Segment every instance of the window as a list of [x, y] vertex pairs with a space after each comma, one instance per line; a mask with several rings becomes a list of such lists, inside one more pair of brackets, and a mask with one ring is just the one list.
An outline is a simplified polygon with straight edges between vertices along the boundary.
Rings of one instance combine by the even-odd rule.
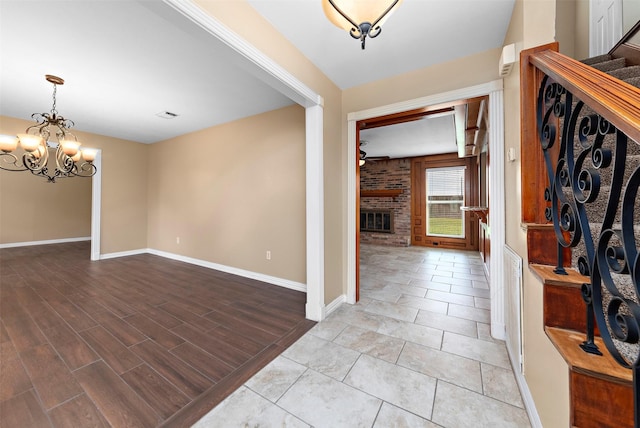
[[464, 204], [465, 172], [465, 166], [458, 167], [426, 169], [426, 200], [427, 222], [426, 235], [431, 236], [439, 236], [465, 238], [464, 217], [464, 212], [460, 209]]

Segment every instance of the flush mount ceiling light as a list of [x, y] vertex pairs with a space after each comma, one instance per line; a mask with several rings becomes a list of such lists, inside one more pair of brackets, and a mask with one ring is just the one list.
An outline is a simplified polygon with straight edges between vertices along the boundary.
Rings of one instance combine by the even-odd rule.
[[[29, 171], [35, 175], [47, 178], [48, 182], [55, 182], [56, 178], [71, 177], [91, 177], [98, 171], [93, 162], [98, 151], [94, 149], [86, 149], [80, 150], [80, 144], [75, 136], [68, 130], [75, 125], [72, 120], [66, 119], [56, 111], [56, 93], [57, 85], [64, 85], [64, 79], [51, 75], [45, 75], [46, 80], [53, 84], [53, 104], [50, 113], [35, 113], [31, 116], [37, 123], [27, 128], [25, 132], [14, 137], [8, 136], [0, 136], [0, 169], [10, 171]], [[49, 173], [49, 151], [55, 150], [55, 169]], [[58, 141], [49, 143], [49, 138], [53, 136]], [[20, 145], [20, 153], [14, 153], [17, 149]]]
[[322, 0], [322, 4], [324, 12], [328, 19], [335, 25], [348, 31], [351, 36], [356, 39], [360, 39], [362, 48], [364, 51], [366, 37], [374, 38], [378, 36], [382, 30], [381, 26], [391, 14], [400, 4], [403, 0]]

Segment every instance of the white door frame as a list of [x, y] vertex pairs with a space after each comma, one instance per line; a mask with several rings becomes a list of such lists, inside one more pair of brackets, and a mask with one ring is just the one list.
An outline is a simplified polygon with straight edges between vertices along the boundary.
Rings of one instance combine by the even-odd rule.
[[433, 105], [486, 95], [489, 95], [489, 150], [491, 158], [491, 167], [489, 171], [489, 188], [490, 196], [489, 217], [491, 244], [490, 277], [491, 305], [491, 333], [493, 337], [505, 340], [504, 303], [504, 284], [502, 264], [505, 241], [505, 201], [504, 178], [504, 119], [503, 80], [497, 80], [488, 83], [365, 110], [349, 113], [347, 117], [348, 146], [347, 150], [348, 156], [347, 187], [348, 191], [347, 214], [347, 302], [354, 305], [356, 297], [356, 147], [356, 121], [408, 111]]
[[94, 261], [100, 260], [101, 250], [100, 252], [101, 232], [101, 202], [102, 196], [101, 192], [102, 172], [102, 150], [97, 149], [95, 158], [93, 163], [97, 170], [96, 174], [92, 178], [92, 191], [91, 214], [91, 260]]

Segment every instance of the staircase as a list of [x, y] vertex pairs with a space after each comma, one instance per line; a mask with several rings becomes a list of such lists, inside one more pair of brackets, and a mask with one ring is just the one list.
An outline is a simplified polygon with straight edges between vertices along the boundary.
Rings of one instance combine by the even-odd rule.
[[634, 427], [634, 407], [632, 373], [618, 364], [608, 352], [600, 337], [596, 336], [595, 343], [602, 352], [602, 356], [587, 353], [580, 348], [586, 337], [586, 313], [585, 304], [581, 296], [580, 288], [582, 284], [589, 281], [589, 277], [584, 277], [574, 270], [568, 269], [568, 276], [555, 274], [551, 266], [531, 264], [530, 268], [543, 284], [544, 319], [544, 328], [547, 335], [568, 365], [570, 391], [570, 419], [572, 427], [589, 428], [615, 428]]
[[[546, 157], [559, 156], [552, 163], [552, 171], [562, 161], [566, 166], [569, 153], [576, 163], [584, 161], [584, 167], [575, 170], [598, 171], [598, 177], [589, 176], [582, 191], [586, 195], [599, 185], [593, 180], [601, 179], [598, 197], [583, 203], [593, 241], [591, 247], [598, 244], [612, 189], [612, 169], [625, 172], [613, 190], [621, 188], [640, 164], [640, 111], [640, 93], [607, 78], [601, 86], [592, 83], [601, 79], [593, 69], [640, 89], [640, 47], [637, 51], [624, 44], [627, 39], [640, 32], [640, 21], [609, 54], [581, 61], [592, 69], [578, 66], [564, 77], [564, 70], [573, 67], [572, 60], [566, 61], [557, 53], [535, 57], [546, 49], [553, 51], [555, 46], [535, 48], [522, 55], [523, 93], [545, 85], [540, 72], [555, 73], [552, 78], [585, 103], [565, 103], [567, 94], [558, 95], [559, 106], [565, 109], [556, 123], [558, 141], [567, 122], [576, 122], [576, 132], [567, 139], [572, 148], [561, 153], [557, 143], [545, 149]], [[580, 346], [585, 341], [587, 329], [587, 307], [582, 293], [592, 291], [591, 277], [580, 274], [577, 268], [580, 264], [588, 266], [587, 275], [595, 268], [583, 237], [579, 244], [564, 252], [553, 267], [549, 254], [555, 252], [555, 233], [534, 210], [523, 206], [523, 221], [530, 223], [527, 237], [529, 253], [530, 269], [543, 284], [544, 314], [544, 331], [568, 365], [570, 383], [571, 427], [640, 427], [639, 398], [634, 395], [634, 383], [640, 385], [639, 369], [636, 360], [640, 352], [640, 345], [615, 342], [615, 351], [620, 354], [618, 360], [609, 352], [596, 325], [594, 341], [603, 355], [585, 353]], [[592, 157], [579, 157], [582, 152], [594, 153], [596, 145], [592, 136], [588, 150], [578, 137], [579, 125], [597, 116], [604, 117], [618, 129], [603, 136], [600, 155], [611, 149], [613, 167], [600, 169]], [[540, 143], [537, 130], [535, 138], [525, 139], [526, 130], [531, 131], [533, 120], [525, 114], [523, 118], [523, 162], [527, 153], [541, 168]], [[636, 295], [637, 280], [622, 269], [611, 274], [623, 296], [638, 303]], [[635, 210], [632, 235], [625, 238], [630, 241], [634, 238], [636, 247], [640, 247], [640, 197], [636, 196], [625, 208]], [[524, 198], [538, 210], [552, 205], [550, 200], [530, 195], [523, 189]], [[622, 204], [614, 197], [617, 210], [606, 229], [617, 230], [621, 228]], [[523, 183], [537, 179], [537, 191], [543, 192], [546, 174], [531, 175], [529, 171], [523, 174]], [[616, 146], [625, 147], [618, 138], [623, 129], [630, 137], [625, 150], [616, 152]], [[640, 319], [640, 315], [621, 311], [615, 313], [622, 320]], [[602, 286], [602, 305], [607, 307], [613, 296]], [[611, 337], [605, 315], [598, 322], [607, 337]], [[575, 190], [559, 187], [561, 194], [573, 199]], [[608, 247], [622, 246], [615, 236], [606, 242]], [[556, 274], [556, 267], [566, 266], [567, 275]], [[624, 358], [634, 370], [624, 367], [618, 362]], [[621, 261], [620, 255], [612, 252], [609, 259]], [[531, 148], [525, 149], [525, 144], [537, 145], [538, 154]], [[566, 230], [564, 239], [569, 239], [573, 232]], [[623, 117], [611, 118], [611, 110]], [[585, 81], [595, 88], [593, 94]], [[605, 270], [599, 265], [597, 273]], [[528, 77], [536, 82], [525, 82]], [[616, 89], [607, 92], [604, 87]]]

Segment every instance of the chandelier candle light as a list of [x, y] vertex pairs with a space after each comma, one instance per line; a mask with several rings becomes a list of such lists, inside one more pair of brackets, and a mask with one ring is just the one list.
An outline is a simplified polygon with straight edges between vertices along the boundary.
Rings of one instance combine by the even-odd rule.
[[[35, 175], [47, 178], [48, 182], [55, 182], [56, 178], [73, 177], [92, 177], [98, 171], [93, 162], [97, 153], [95, 149], [80, 149], [80, 144], [75, 136], [68, 130], [75, 125], [72, 121], [60, 116], [56, 110], [56, 91], [57, 85], [64, 85], [64, 80], [56, 76], [45, 75], [46, 80], [53, 84], [53, 105], [50, 113], [35, 113], [31, 116], [37, 123], [27, 128], [25, 132], [14, 137], [6, 136], [0, 136], [0, 169], [11, 171], [29, 171]], [[49, 174], [48, 162], [49, 158], [49, 149], [55, 149], [55, 170]], [[48, 141], [52, 134], [56, 137], [57, 143]], [[19, 145], [23, 153], [14, 154]]]
[[366, 37], [374, 38], [378, 36], [382, 30], [381, 26], [396, 8], [401, 4], [402, 0], [322, 0], [322, 4], [324, 12], [328, 19], [335, 25], [349, 32], [352, 37], [356, 39], [360, 39], [362, 48], [364, 51]]

